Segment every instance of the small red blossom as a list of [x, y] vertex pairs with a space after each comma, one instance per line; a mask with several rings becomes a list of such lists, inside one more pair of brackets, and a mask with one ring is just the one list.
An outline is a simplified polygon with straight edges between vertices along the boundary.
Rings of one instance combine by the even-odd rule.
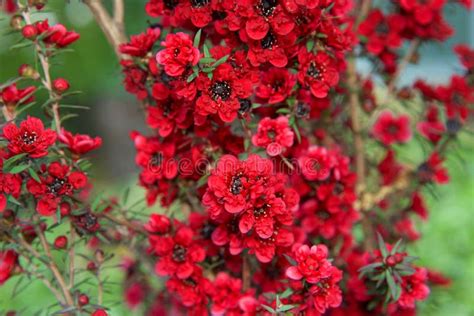
[[304, 279], [311, 284], [315, 284], [332, 275], [331, 264], [327, 259], [328, 255], [328, 250], [326, 246], [322, 245], [314, 245], [310, 248], [308, 245], [294, 245], [294, 253], [293, 257], [297, 265], [289, 267], [286, 271], [286, 276], [293, 280], [299, 280]]
[[8, 250], [4, 251], [0, 251], [0, 285], [3, 285], [12, 275], [15, 268], [18, 264], [18, 255], [15, 251], [11, 250]]
[[288, 122], [288, 118], [285, 116], [281, 116], [273, 120], [267, 117], [266, 117], [259, 122], [257, 133], [252, 137], [252, 143], [256, 146], [262, 147], [266, 148], [266, 151], [269, 156], [277, 156], [283, 152], [287, 148], [291, 147], [293, 144], [294, 136], [293, 132], [289, 126]]
[[401, 295], [397, 303], [404, 308], [415, 308], [415, 301], [423, 301], [429, 296], [430, 290], [426, 283], [427, 283], [428, 279], [428, 274], [426, 268], [416, 268], [414, 274], [402, 278], [402, 282], [401, 287], [402, 288]]
[[158, 64], [163, 65], [165, 72], [169, 75], [174, 77], [182, 75], [187, 69], [187, 68], [195, 65], [199, 62], [200, 54], [198, 48], [194, 47], [191, 37], [187, 34], [180, 32], [173, 34], [168, 34], [165, 41], [160, 44], [165, 48], [157, 53], [156, 58]]
[[70, 84], [69, 83], [66, 79], [62, 78], [58, 78], [54, 80], [52, 86], [53, 84], [53, 89], [59, 94], [63, 93], [69, 89], [70, 88]]
[[154, 245], [154, 252], [160, 257], [155, 267], [156, 273], [163, 276], [169, 275], [178, 277], [180, 279], [186, 279], [192, 275], [195, 269], [196, 264], [204, 260], [205, 256], [205, 250], [193, 241], [194, 235], [193, 231], [188, 227], [183, 226], [177, 230], [173, 237], [161, 237]]
[[8, 106], [15, 106], [30, 103], [34, 98], [33, 94], [36, 90], [36, 87], [32, 86], [28, 87], [24, 89], [18, 89], [15, 83], [3, 88], [0, 92], [0, 101]]
[[59, 141], [67, 146], [68, 150], [72, 153], [78, 157], [88, 152], [98, 148], [102, 145], [102, 138], [98, 137], [93, 138], [88, 135], [81, 134], [77, 134], [73, 135], [71, 132], [67, 131], [63, 128], [58, 136]]
[[266, 72], [259, 85], [256, 89], [256, 95], [264, 101], [270, 104], [274, 104], [282, 102], [287, 99], [295, 85], [296, 81], [296, 76], [289, 73], [286, 69], [272, 68], [267, 72]]
[[120, 52], [124, 54], [133, 56], [138, 57], [144, 57], [152, 48], [154, 44], [159, 38], [161, 33], [159, 28], [148, 28], [146, 32], [138, 35], [132, 35], [129, 43], [121, 44], [119, 48]]
[[8, 141], [8, 149], [11, 155], [15, 155], [23, 153], [27, 153], [32, 158], [40, 158], [46, 156], [48, 153], [48, 149], [56, 142], [57, 133], [50, 129], [45, 129], [41, 120], [37, 118], [28, 116], [27, 119], [21, 122], [19, 127], [14, 123], [9, 123], [3, 127], [3, 132], [4, 136]]
[[307, 52], [304, 47], [298, 54], [298, 61], [300, 62], [300, 66], [298, 74], [298, 80], [304, 87], [308, 87], [313, 95], [317, 98], [324, 98], [328, 95], [330, 88], [335, 86], [339, 80], [339, 75], [332, 59], [328, 54], [321, 52], [315, 55]]
[[408, 115], [401, 115], [396, 117], [388, 110], [384, 110], [379, 116], [377, 120], [372, 129], [372, 133], [375, 138], [387, 146], [396, 143], [404, 143], [410, 140], [412, 136], [410, 125], [410, 120]]

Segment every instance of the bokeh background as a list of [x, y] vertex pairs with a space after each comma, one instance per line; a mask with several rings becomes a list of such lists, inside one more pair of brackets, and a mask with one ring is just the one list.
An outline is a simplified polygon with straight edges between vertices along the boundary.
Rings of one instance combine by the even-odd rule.
[[[84, 92], [68, 98], [68, 104], [89, 106], [90, 110], [82, 112], [79, 117], [65, 122], [69, 130], [102, 136], [103, 147], [95, 152], [93, 176], [97, 184], [95, 192], [106, 191], [111, 194], [118, 194], [132, 185], [135, 199], [139, 199], [143, 192], [135, 186], [138, 171], [134, 163], [134, 148], [129, 136], [131, 130], [145, 131], [144, 117], [133, 96], [127, 94], [121, 84], [122, 78], [119, 65], [113, 52], [85, 5], [79, 0], [49, 0], [52, 10], [36, 17], [49, 19], [52, 23], [60, 22], [80, 33], [82, 38], [72, 46], [75, 51], [60, 56], [52, 70], [53, 77], [65, 77], [70, 81], [72, 89]], [[430, 213], [429, 221], [418, 225], [423, 237], [411, 249], [412, 254], [420, 257], [420, 264], [441, 271], [453, 279], [452, 285], [445, 289], [435, 289], [429, 299], [421, 305], [421, 315], [454, 316], [474, 315], [474, 136], [463, 135], [462, 140], [452, 147], [447, 163], [452, 180], [449, 184], [426, 192]], [[458, 6], [448, 6], [446, 14], [449, 22], [456, 30], [456, 35], [445, 43], [423, 44], [420, 53], [421, 59], [417, 65], [410, 65], [402, 78], [401, 85], [422, 77], [432, 83], [445, 83], [451, 74], [461, 69], [451, 49], [457, 43], [467, 43], [474, 47], [474, 11], [469, 12]], [[33, 315], [34, 311], [48, 306], [49, 292], [39, 283], [32, 282], [23, 288], [20, 296], [12, 297], [13, 288], [8, 283], [0, 288], [0, 316], [5, 310], [16, 309], [23, 315]], [[8, 18], [0, 12], [0, 83], [16, 75], [18, 67], [23, 63], [34, 60], [29, 49], [12, 51], [8, 48], [18, 40], [17, 36], [5, 35], [8, 30]], [[126, 0], [126, 30], [128, 35], [143, 31], [152, 22], [144, 13], [145, 0]], [[117, 302], [112, 309], [112, 315], [130, 315], [120, 304], [122, 294], [118, 286], [106, 295], [106, 302]], [[415, 145], [407, 148], [403, 154], [406, 159], [418, 161], [423, 153]], [[121, 273], [110, 273], [110, 281], [120, 282]], [[358, 65], [362, 72], [369, 70], [366, 64], [362, 59]], [[113, 1], [105, 0], [108, 6]]]

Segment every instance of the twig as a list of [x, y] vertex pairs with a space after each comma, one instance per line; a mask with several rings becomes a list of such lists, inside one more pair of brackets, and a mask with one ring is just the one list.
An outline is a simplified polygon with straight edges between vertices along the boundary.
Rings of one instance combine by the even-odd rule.
[[63, 293], [64, 299], [65, 297], [66, 303], [70, 306], [74, 306], [74, 301], [72, 296], [63, 277], [60, 272], [52, 256], [50, 248], [43, 231], [39, 228], [40, 229], [36, 229], [37, 234], [39, 238], [41, 244], [49, 261], [47, 265], [51, 271]]
[[135, 232], [147, 235], [147, 232], [142, 227], [131, 222], [124, 218], [118, 218], [108, 213], [103, 213], [102, 216], [107, 219], [115, 223], [126, 227], [130, 229]]
[[[61, 128], [61, 124], [59, 112], [59, 104], [57, 100], [57, 96], [54, 92], [52, 86], [52, 82], [49, 69], [49, 62], [48, 58], [42, 48], [36, 40], [35, 45], [35, 49], [37, 53], [43, 70], [44, 76], [44, 80], [41, 82], [48, 91], [50, 99], [54, 101], [51, 108], [57, 131], [59, 132]], [[22, 12], [22, 16], [27, 24], [32, 24], [30, 16], [28, 7], [25, 7]]]
[[115, 0], [115, 21], [111, 17], [102, 4], [101, 0], [84, 0], [84, 3], [88, 6], [106, 37], [109, 42], [113, 47], [116, 54], [119, 59], [125, 59], [129, 58], [128, 55], [124, 55], [120, 53], [119, 48], [120, 44], [127, 43], [127, 38], [124, 33], [123, 20], [123, 5], [122, 0]]
[[354, 28], [357, 28], [359, 25], [367, 15], [370, 10], [372, 5], [372, 1], [370, 0], [363, 0], [360, 6], [359, 11], [358, 17], [357, 17], [355, 25], [354, 23]]
[[114, 21], [119, 31], [124, 32], [124, 11], [125, 13], [124, 6], [124, 1], [122, 0], [114, 0]]
[[387, 86], [387, 96], [390, 96], [393, 92], [400, 76], [408, 65], [416, 52], [417, 51], [420, 44], [420, 40], [419, 39], [415, 39], [413, 40], [412, 40], [408, 49], [405, 55], [400, 62], [396, 70], [396, 71], [389, 82]]
[[71, 289], [74, 287], [75, 265], [75, 238], [76, 234], [72, 222], [70, 224], [70, 240], [69, 261], [69, 283], [68, 288]]

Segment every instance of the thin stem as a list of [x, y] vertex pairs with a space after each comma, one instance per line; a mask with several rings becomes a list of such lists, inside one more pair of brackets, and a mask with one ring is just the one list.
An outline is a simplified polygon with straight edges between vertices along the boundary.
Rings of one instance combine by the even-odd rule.
[[37, 234], [40, 240], [40, 243], [49, 261], [48, 265], [62, 291], [67, 304], [70, 306], [74, 306], [74, 301], [72, 296], [63, 277], [60, 272], [52, 256], [50, 248], [43, 231], [40, 229], [36, 229]]
[[251, 271], [250, 266], [249, 257], [244, 254], [243, 258], [242, 277], [243, 282], [243, 286], [242, 288], [244, 292], [248, 290], [250, 288], [251, 282]]
[[391, 78], [387, 86], [387, 96], [390, 96], [394, 91], [399, 78], [403, 72], [410, 62], [416, 52], [417, 51], [420, 44], [420, 40], [419, 39], [416, 39], [412, 40], [408, 49], [405, 55], [400, 62], [397, 68], [395, 73]]
[[71, 289], [74, 287], [75, 265], [75, 240], [76, 234], [72, 222], [70, 224], [70, 240], [69, 261], [69, 283], [68, 288]]
[[124, 32], [124, 11], [125, 13], [124, 6], [124, 1], [122, 0], [114, 0], [114, 21], [117, 26], [118, 29], [122, 32]]
[[102, 4], [101, 0], [84, 0], [84, 3], [88, 6], [106, 37], [109, 42], [113, 47], [116, 54], [119, 59], [125, 59], [129, 58], [128, 55], [121, 54], [119, 49], [120, 45], [127, 42], [127, 38], [124, 32], [123, 27], [123, 23], [117, 23], [118, 20], [123, 20], [123, 4], [121, 0], [115, 0], [115, 22], [111, 17], [107, 11]]

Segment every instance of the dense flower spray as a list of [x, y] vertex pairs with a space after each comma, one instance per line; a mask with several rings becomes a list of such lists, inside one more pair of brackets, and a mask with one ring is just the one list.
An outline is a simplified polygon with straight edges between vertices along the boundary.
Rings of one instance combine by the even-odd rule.
[[[121, 18], [121, 0], [117, 0], [113, 18], [99, 2], [86, 1], [119, 57], [125, 91], [135, 95], [144, 112], [149, 132], [129, 132], [136, 151], [135, 161], [140, 171], [137, 184], [145, 189], [145, 199], [129, 203], [129, 189], [121, 197], [89, 196], [93, 186], [88, 155], [102, 145], [102, 138], [69, 131], [64, 125], [68, 106], [64, 99], [75, 91], [71, 80], [50, 75], [51, 60], [79, 40], [80, 34], [47, 20], [30, 18], [45, 7], [46, 0], [29, 0], [27, 4], [6, 1], [5, 11], [12, 16], [10, 26], [21, 42], [15, 47], [32, 49], [39, 61], [35, 65], [19, 64], [18, 77], [0, 85], [0, 100], [5, 120], [0, 141], [0, 241], [0, 285], [24, 275], [40, 279], [56, 299], [57, 314], [109, 314], [107, 268], [119, 267], [123, 273], [123, 294], [126, 308], [149, 315], [415, 315], [418, 303], [427, 299], [432, 285], [449, 285], [449, 280], [438, 272], [417, 265], [403, 245], [421, 238], [415, 218], [429, 219], [424, 187], [450, 182], [445, 162], [448, 147], [471, 120], [474, 101], [474, 51], [465, 44], [454, 47], [462, 68], [441, 86], [422, 79], [400, 88], [398, 81], [406, 66], [418, 58], [420, 44], [445, 40], [454, 32], [442, 16], [448, 1], [394, 0], [379, 8], [372, 1], [316, 0], [221, 0], [147, 0], [144, 10], [151, 20], [143, 32], [126, 39]], [[22, 113], [34, 105], [42, 89], [49, 96], [43, 107], [49, 121]], [[404, 160], [401, 149], [413, 145], [423, 148], [423, 154], [411, 161]], [[360, 57], [372, 64], [372, 74], [357, 74], [356, 62]], [[472, 1], [456, 1], [470, 9]], [[97, 291], [87, 289], [95, 281]]]

